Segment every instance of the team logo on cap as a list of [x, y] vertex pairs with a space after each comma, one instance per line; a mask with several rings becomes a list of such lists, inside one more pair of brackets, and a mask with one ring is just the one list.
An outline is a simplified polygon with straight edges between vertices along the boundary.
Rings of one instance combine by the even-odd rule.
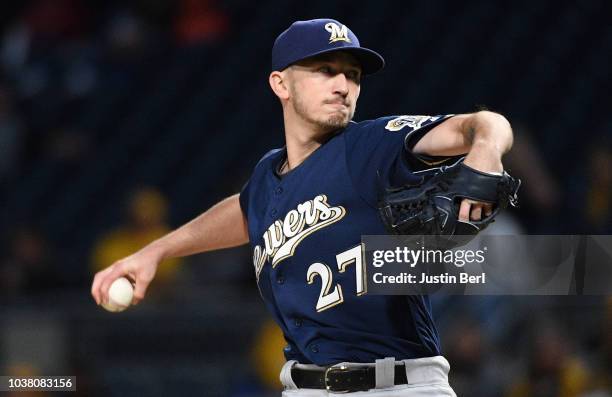
[[331, 22], [325, 25], [325, 28], [330, 34], [329, 44], [339, 41], [344, 41], [351, 44], [351, 40], [348, 37], [348, 28], [344, 25], [339, 25], [335, 23]]

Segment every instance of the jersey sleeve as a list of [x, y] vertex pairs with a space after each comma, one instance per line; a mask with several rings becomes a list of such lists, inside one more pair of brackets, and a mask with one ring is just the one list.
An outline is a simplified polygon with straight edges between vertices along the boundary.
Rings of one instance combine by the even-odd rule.
[[239, 196], [239, 201], [241, 209], [244, 215], [247, 216], [248, 212], [249, 192], [250, 182], [250, 178], [244, 185], [241, 190]]
[[412, 149], [423, 136], [434, 127], [453, 116], [453, 114], [432, 116], [391, 116], [356, 124], [346, 136], [347, 157], [348, 169], [356, 189], [369, 204], [375, 205], [382, 186], [399, 186], [409, 183], [417, 183], [421, 180], [420, 176], [414, 175], [414, 172], [437, 167], [456, 161], [456, 157], [444, 157], [440, 158], [413, 154]]
[[385, 127], [391, 129], [409, 127], [404, 137], [404, 159], [411, 170], [416, 171], [421, 171], [427, 169], [436, 168], [454, 163], [464, 155], [452, 156], [431, 156], [423, 154], [417, 154], [413, 152], [413, 149], [420, 139], [436, 126], [454, 116], [454, 114], [445, 114], [447, 115], [427, 116], [400, 116], [388, 121]]
[[[265, 171], [269, 161], [272, 161], [278, 157], [284, 150], [283, 148], [278, 148], [269, 151], [260, 159], [254, 168], [250, 178], [244, 185], [241, 190], [239, 196], [239, 201], [241, 209], [244, 215], [248, 217], [248, 213], [250, 198], [250, 193], [253, 188], [255, 192], [253, 195], [253, 199], [257, 197], [257, 186], [261, 176]], [[253, 187], [252, 186], [252, 181], [255, 180]]]

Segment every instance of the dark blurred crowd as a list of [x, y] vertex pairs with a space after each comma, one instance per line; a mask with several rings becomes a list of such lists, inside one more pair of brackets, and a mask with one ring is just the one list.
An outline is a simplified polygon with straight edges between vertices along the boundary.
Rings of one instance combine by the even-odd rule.
[[[19, 177], [33, 159], [43, 157], [66, 162], [78, 162], [79, 158], [95, 148], [96, 141], [88, 132], [70, 124], [71, 118], [104, 85], [119, 85], [130, 79], [142, 69], [152, 54], [173, 46], [190, 46], [216, 42], [229, 31], [229, 17], [211, 1], [194, 0], [172, 1], [143, 1], [125, 2], [117, 1], [37, 0], [3, 5], [0, 50], [0, 151], [0, 181]], [[100, 81], [101, 71], [109, 72], [104, 81]]]
[[[0, 207], [13, 197], [12, 188], [24, 178], [28, 178], [33, 167], [59, 166], [67, 170], [78, 168], [81, 161], [92, 153], [102, 138], [76, 122], [74, 116], [106, 85], [122, 85], [144, 69], [151, 56], [172, 47], [204, 46], [221, 39], [229, 30], [229, 16], [212, 1], [193, 0], [173, 1], [133, 1], [36, 0], [2, 5], [0, 48]], [[0, 230], [0, 244], [3, 254], [0, 265], [2, 297], [52, 288], [62, 285], [61, 273], [55, 271], [67, 253], [53, 246], [53, 236], [39, 224], [32, 207], [31, 212], [20, 214], [10, 222], [3, 219]], [[140, 192], [134, 191], [134, 201], [126, 212], [128, 226], [101, 239], [100, 248], [95, 248], [95, 267], [99, 268], [169, 230], [165, 220], [168, 209], [162, 193], [151, 187]], [[125, 247], [117, 248], [123, 240]], [[104, 71], [104, 81], [99, 79]]]
[[[0, 205], [11, 197], [11, 188], [29, 173], [33, 163], [54, 164], [67, 169], [78, 168], [81, 160], [92, 154], [103, 137], [88, 130], [86, 124], [74, 124], [72, 117], [105, 86], [122, 85], [140, 73], [154, 56], [175, 47], [206, 47], [225, 40], [231, 33], [233, 8], [212, 0], [142, 0], [130, 1], [35, 0], [2, 4], [0, 47]], [[458, 297], [456, 301], [484, 308], [477, 314], [461, 310], [460, 304], [440, 304], [445, 350], [452, 365], [451, 382], [460, 396], [484, 396], [521, 396], [598, 397], [612, 396], [612, 299], [598, 296], [574, 306], [570, 297], [557, 301], [532, 298], [500, 300]], [[581, 145], [564, 150], [572, 156], [564, 159], [551, 158], [560, 150], [547, 150], [554, 146], [523, 120], [511, 120], [515, 131], [515, 144], [504, 165], [523, 180], [520, 209], [511, 213], [506, 224], [513, 233], [550, 234], [612, 234], [612, 131], [604, 125], [601, 131], [579, 131]], [[122, 210], [122, 219], [106, 229], [100, 230], [88, 250], [82, 275], [76, 278], [63, 278], [61, 268], [69, 252], [55, 246], [52, 233], [39, 225], [36, 218], [23, 213], [15, 222], [0, 224], [0, 302], [13, 302], [23, 297], [50, 294], [61, 288], [72, 288], [86, 293], [91, 275], [172, 229], [168, 216], [180, 203], [169, 202], [166, 191], [156, 186], [135, 186], [126, 193], [129, 199], [116, 203]], [[257, 296], [255, 283], [251, 276], [248, 251], [197, 258], [183, 265], [171, 260], [162, 267], [151, 295], [162, 301], [177, 293], [175, 285], [197, 287], [202, 280], [236, 280], [236, 288], [248, 288], [254, 300]], [[252, 384], [236, 385], [234, 396], [251, 396], [278, 388], [277, 376], [283, 342], [277, 328], [264, 321], [251, 351], [256, 370]], [[196, 269], [196, 263], [217, 261], [229, 264], [244, 263], [232, 270], [223, 267], [207, 270]], [[28, 373], [28, 369], [15, 369], [12, 373]]]

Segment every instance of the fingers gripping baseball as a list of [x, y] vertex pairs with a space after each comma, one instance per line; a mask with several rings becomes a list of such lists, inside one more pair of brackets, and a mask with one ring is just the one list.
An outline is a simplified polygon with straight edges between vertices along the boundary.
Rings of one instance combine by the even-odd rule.
[[120, 260], [95, 275], [91, 291], [93, 297], [98, 305], [109, 301], [108, 292], [111, 285], [116, 279], [124, 276], [131, 280], [135, 283], [135, 287], [132, 304], [137, 304], [145, 297], [146, 291], [150, 283], [154, 278], [159, 262], [158, 258], [148, 256], [144, 253], [139, 252], [135, 254]]

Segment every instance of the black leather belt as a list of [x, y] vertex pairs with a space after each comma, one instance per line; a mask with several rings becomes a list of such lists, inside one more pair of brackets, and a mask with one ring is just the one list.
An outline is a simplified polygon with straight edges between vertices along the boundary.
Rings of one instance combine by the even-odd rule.
[[[350, 367], [338, 366], [325, 369], [301, 369], [295, 367], [291, 369], [291, 375], [292, 379], [298, 388], [317, 389], [325, 389], [329, 391], [339, 393], [348, 392], [367, 391], [376, 387], [375, 367]], [[395, 365], [395, 370], [394, 385], [408, 384], [404, 364]]]

